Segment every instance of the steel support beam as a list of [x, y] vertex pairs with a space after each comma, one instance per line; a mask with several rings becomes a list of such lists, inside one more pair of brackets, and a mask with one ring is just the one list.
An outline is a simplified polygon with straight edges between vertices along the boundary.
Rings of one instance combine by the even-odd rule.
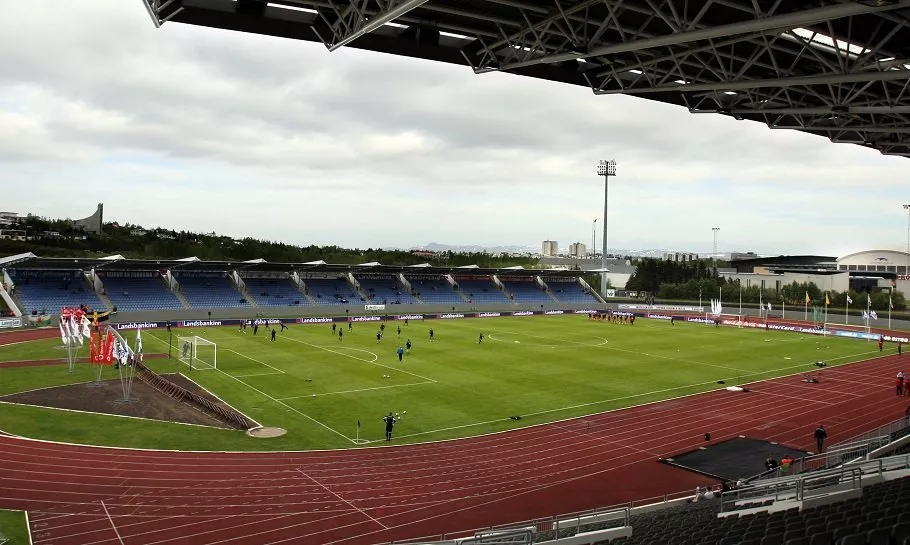
[[639, 94], [669, 92], [696, 92], [719, 91], [731, 91], [764, 88], [781, 88], [798, 86], [829, 85], [845, 83], [910, 80], [910, 70], [889, 70], [882, 72], [872, 72], [837, 74], [814, 76], [780, 78], [716, 82], [708, 83], [680, 84], [653, 87], [623, 88], [593, 91], [598, 95], [609, 94]]
[[149, 2], [154, 0], [140, 0], [145, 8], [153, 23], [156, 28], [160, 28], [161, 24], [158, 17], [153, 8], [149, 3]]
[[910, 134], [910, 127], [895, 127], [883, 126], [865, 125], [823, 126], [801, 125], [773, 125], [769, 128], [776, 130], [792, 130], [813, 131], [837, 133], [850, 132], [885, 134]]
[[[910, 105], [900, 105], [898, 106], [869, 106], [837, 107], [805, 107], [783, 108], [732, 108], [728, 110], [724, 109], [722, 113], [727, 113], [739, 115], [846, 115], [853, 114], [857, 115], [870, 114], [910, 114]], [[695, 109], [689, 111], [692, 113], [717, 113], [722, 111], [717, 108], [710, 109]]]
[[714, 39], [736, 35], [777, 30], [781, 31], [807, 26], [845, 17], [910, 8], [910, 0], [899, 0], [893, 3], [881, 6], [866, 5], [855, 2], [831, 5], [824, 7], [714, 27], [679, 33], [670, 34], [594, 48], [585, 53], [563, 53], [543, 56], [535, 59], [503, 65], [499, 71], [503, 71], [535, 65], [604, 56]]
[[320, 36], [329, 51], [333, 52], [340, 48], [398, 18], [427, 2], [429, 0], [405, 0], [393, 7], [390, 6], [387, 10], [378, 12], [374, 17], [357, 21], [358, 26], [350, 32], [345, 35], [330, 42]]

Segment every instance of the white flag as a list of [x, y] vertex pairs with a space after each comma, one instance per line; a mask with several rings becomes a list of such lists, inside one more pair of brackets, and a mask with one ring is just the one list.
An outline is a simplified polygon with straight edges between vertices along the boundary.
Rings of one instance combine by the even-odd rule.
[[893, 310], [893, 305], [891, 297], [891, 295], [889, 295], [889, 310]]
[[852, 304], [853, 302], [853, 301], [848, 294], [846, 300], [847, 304]]
[[71, 315], [69, 323], [69, 332], [71, 336], [71, 342], [73, 343], [78, 342], [81, 346], [83, 343], [83, 337], [81, 334], [80, 329], [76, 321], [75, 315]]
[[91, 335], [90, 326], [90, 322], [87, 317], [84, 313], [81, 318], [81, 330], [82, 334], [86, 339], [90, 339]]
[[143, 355], [143, 350], [141, 334], [141, 329], [137, 329], [137, 333], [134, 353], [137, 361], [141, 363]]
[[770, 311], [772, 310], [772, 304], [773, 303], [769, 302], [767, 304], [767, 310]]
[[868, 319], [869, 315], [867, 312], [868, 311], [863, 311], [863, 319]]
[[877, 314], [875, 310], [872, 310], [870, 314], [870, 315], [873, 320], [877, 320], [878, 318]]
[[59, 327], [62, 343], [67, 346], [68, 342], [68, 336], [66, 332], [64, 324], [65, 324], [66, 320], [62, 315], [59, 322]]

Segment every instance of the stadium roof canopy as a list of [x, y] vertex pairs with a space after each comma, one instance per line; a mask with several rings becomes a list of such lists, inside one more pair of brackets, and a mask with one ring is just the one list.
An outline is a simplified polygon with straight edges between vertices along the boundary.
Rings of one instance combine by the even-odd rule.
[[156, 27], [169, 21], [323, 43], [330, 51], [350, 47], [463, 65], [477, 74], [505, 72], [588, 87], [596, 94], [628, 94], [686, 107], [693, 113], [715, 113], [763, 123], [774, 129], [793, 129], [876, 149], [886, 155], [910, 156], [910, 0], [348, 0], [143, 0]]
[[450, 274], [457, 276], [487, 276], [491, 275], [521, 277], [538, 276], [575, 278], [587, 272], [556, 269], [525, 269], [521, 267], [491, 268], [481, 268], [477, 266], [432, 266], [427, 264], [407, 266], [384, 265], [375, 262], [359, 264], [330, 264], [320, 261], [301, 263], [287, 263], [269, 262], [261, 259], [246, 261], [206, 261], [195, 258], [164, 260], [142, 259], [126, 259], [119, 255], [102, 258], [75, 258], [39, 257], [31, 252], [0, 259], [0, 268], [20, 269], [71, 270], [124, 271], [149, 271], [170, 270], [175, 273], [186, 272], [217, 272], [238, 271], [242, 273], [295, 272], [299, 273], [340, 274], [346, 273], [365, 274], [443, 275]]

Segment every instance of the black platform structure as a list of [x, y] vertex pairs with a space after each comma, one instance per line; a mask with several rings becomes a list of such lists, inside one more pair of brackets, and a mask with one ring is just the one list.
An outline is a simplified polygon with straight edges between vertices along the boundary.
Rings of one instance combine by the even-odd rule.
[[769, 441], [749, 438], [743, 436], [708, 445], [660, 460], [664, 463], [724, 481], [733, 482], [750, 479], [766, 471], [765, 461], [769, 456], [779, 461], [786, 453], [795, 459], [805, 457], [808, 452]]
[[840, 142], [869, 147], [887, 155], [910, 156], [910, 0], [839, 1], [835, 0], [204, 0], [142, 0], [154, 24], [180, 23], [322, 43], [330, 52], [349, 47], [462, 65], [477, 74], [504, 72], [588, 87], [593, 93], [634, 95], [684, 107], [693, 113], [712, 113], [765, 123], [769, 128], [799, 130]]

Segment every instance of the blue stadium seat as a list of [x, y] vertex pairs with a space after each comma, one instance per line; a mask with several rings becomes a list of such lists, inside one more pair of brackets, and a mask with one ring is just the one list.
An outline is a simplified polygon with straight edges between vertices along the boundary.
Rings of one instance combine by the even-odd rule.
[[137, 277], [119, 277], [105, 276], [102, 280], [107, 296], [116, 307], [121, 311], [158, 310], [166, 310], [183, 309], [183, 305], [174, 293], [169, 289], [160, 275], [154, 272], [153, 276]]
[[517, 303], [551, 303], [554, 301], [535, 280], [524, 281], [511, 279], [505, 280], [501, 278], [501, 281], [507, 293], [511, 296], [511, 300]]
[[451, 283], [446, 278], [430, 279], [415, 279], [405, 276], [405, 277], [411, 284], [413, 290], [417, 293], [420, 300], [427, 304], [462, 304], [466, 302], [454, 289]]
[[364, 279], [355, 277], [359, 283], [362, 291], [367, 297], [371, 304], [414, 304], [418, 302], [394, 277], [382, 278], [374, 278]]
[[580, 304], [595, 303], [599, 302], [593, 295], [586, 291], [578, 281], [573, 279], [565, 279], [543, 278], [544, 281], [558, 301], [566, 303], [576, 303]]
[[192, 308], [237, 308], [247, 307], [250, 305], [235, 288], [227, 277], [215, 277], [191, 276], [182, 274], [177, 279], [180, 286], [180, 290], [184, 297]]
[[324, 279], [326, 278], [306, 278], [304, 280], [306, 293], [311, 296], [317, 305], [358, 305], [366, 303], [344, 278]]
[[243, 278], [248, 293], [255, 301], [258, 306], [311, 306], [310, 302], [289, 278], [277, 279]]
[[491, 279], [487, 281], [467, 280], [460, 280], [456, 278], [459, 289], [467, 296], [470, 303], [477, 304], [510, 302], [509, 299]]
[[28, 314], [45, 312], [51, 314], [58, 313], [62, 307], [77, 307], [83, 304], [93, 310], [105, 310], [105, 306], [86, 281], [81, 270], [48, 271], [11, 270], [9, 273], [14, 283], [16, 296], [22, 304], [24, 313]]

